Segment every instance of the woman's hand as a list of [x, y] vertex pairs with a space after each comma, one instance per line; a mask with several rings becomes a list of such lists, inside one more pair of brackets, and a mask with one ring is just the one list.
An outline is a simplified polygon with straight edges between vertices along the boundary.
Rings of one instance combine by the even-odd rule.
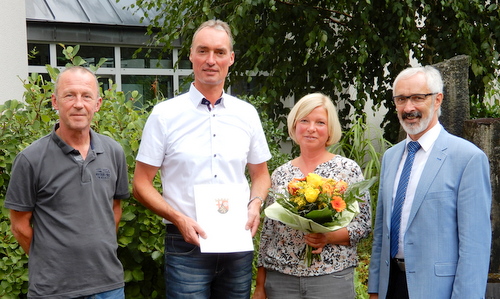
[[339, 245], [350, 246], [350, 242], [349, 235], [347, 228], [342, 228], [333, 232], [323, 233], [313, 233], [305, 235], [305, 240], [306, 244], [316, 249], [312, 251], [313, 254], [317, 254], [321, 253], [326, 244], [334, 244]]
[[265, 290], [266, 269], [263, 267], [258, 267], [257, 269], [256, 284], [252, 298], [253, 299], [266, 299], [267, 297]]
[[327, 243], [328, 245], [328, 240], [326, 234], [322, 233], [313, 233], [309, 234], [305, 234], [305, 240], [306, 244], [314, 248], [315, 249], [311, 252], [314, 254], [318, 254], [322, 252], [324, 246], [325, 247]]

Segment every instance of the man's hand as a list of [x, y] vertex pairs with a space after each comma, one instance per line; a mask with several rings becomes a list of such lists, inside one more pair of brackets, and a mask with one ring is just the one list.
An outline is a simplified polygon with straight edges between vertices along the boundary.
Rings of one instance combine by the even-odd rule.
[[196, 221], [189, 217], [183, 215], [183, 216], [175, 220], [172, 220], [173, 224], [178, 228], [186, 242], [197, 246], [201, 246], [200, 245], [199, 237], [206, 239], [207, 237], [206, 233]]
[[260, 215], [261, 201], [258, 199], [256, 199], [249, 203], [248, 208], [248, 220], [246, 224], [245, 229], [247, 230], [251, 229], [252, 235], [252, 237], [254, 237], [258, 229], [260, 222]]

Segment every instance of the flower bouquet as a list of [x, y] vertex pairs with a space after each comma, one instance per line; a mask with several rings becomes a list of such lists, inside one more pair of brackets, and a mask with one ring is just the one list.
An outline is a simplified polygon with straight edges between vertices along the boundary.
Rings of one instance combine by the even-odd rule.
[[[359, 212], [359, 206], [358, 201], [362, 201], [361, 196], [376, 181], [376, 177], [349, 185], [344, 181], [324, 178], [314, 173], [310, 173], [304, 178], [294, 178], [288, 185], [285, 194], [271, 191], [270, 195], [275, 197], [275, 202], [264, 210], [265, 214], [268, 218], [279, 221], [294, 229], [307, 233], [325, 233], [337, 230], [348, 225]], [[312, 250], [311, 246], [307, 245], [304, 254], [304, 261], [309, 268], [314, 259], [321, 260], [320, 254], [312, 254]]]

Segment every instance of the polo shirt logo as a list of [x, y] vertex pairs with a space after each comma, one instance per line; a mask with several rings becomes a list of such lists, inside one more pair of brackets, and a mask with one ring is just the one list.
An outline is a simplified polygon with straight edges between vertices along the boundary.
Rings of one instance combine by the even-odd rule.
[[110, 170], [106, 168], [102, 169], [103, 168], [100, 168], [96, 169], [96, 177], [99, 179], [103, 180], [107, 180], [111, 178], [111, 172]]

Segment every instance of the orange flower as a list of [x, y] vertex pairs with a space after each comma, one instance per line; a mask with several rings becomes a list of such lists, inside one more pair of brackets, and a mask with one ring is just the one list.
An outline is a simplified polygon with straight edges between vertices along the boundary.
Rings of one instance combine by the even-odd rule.
[[330, 179], [326, 181], [325, 182], [322, 186], [322, 193], [325, 194], [330, 197], [332, 196], [335, 190], [335, 182], [332, 180]]
[[292, 180], [288, 185], [288, 192], [293, 196], [297, 195], [298, 190], [300, 189], [300, 185], [299, 184], [296, 180]]
[[346, 204], [344, 200], [341, 197], [337, 196], [333, 196], [331, 202], [332, 208], [334, 208], [337, 212], [341, 212], [346, 208]]

